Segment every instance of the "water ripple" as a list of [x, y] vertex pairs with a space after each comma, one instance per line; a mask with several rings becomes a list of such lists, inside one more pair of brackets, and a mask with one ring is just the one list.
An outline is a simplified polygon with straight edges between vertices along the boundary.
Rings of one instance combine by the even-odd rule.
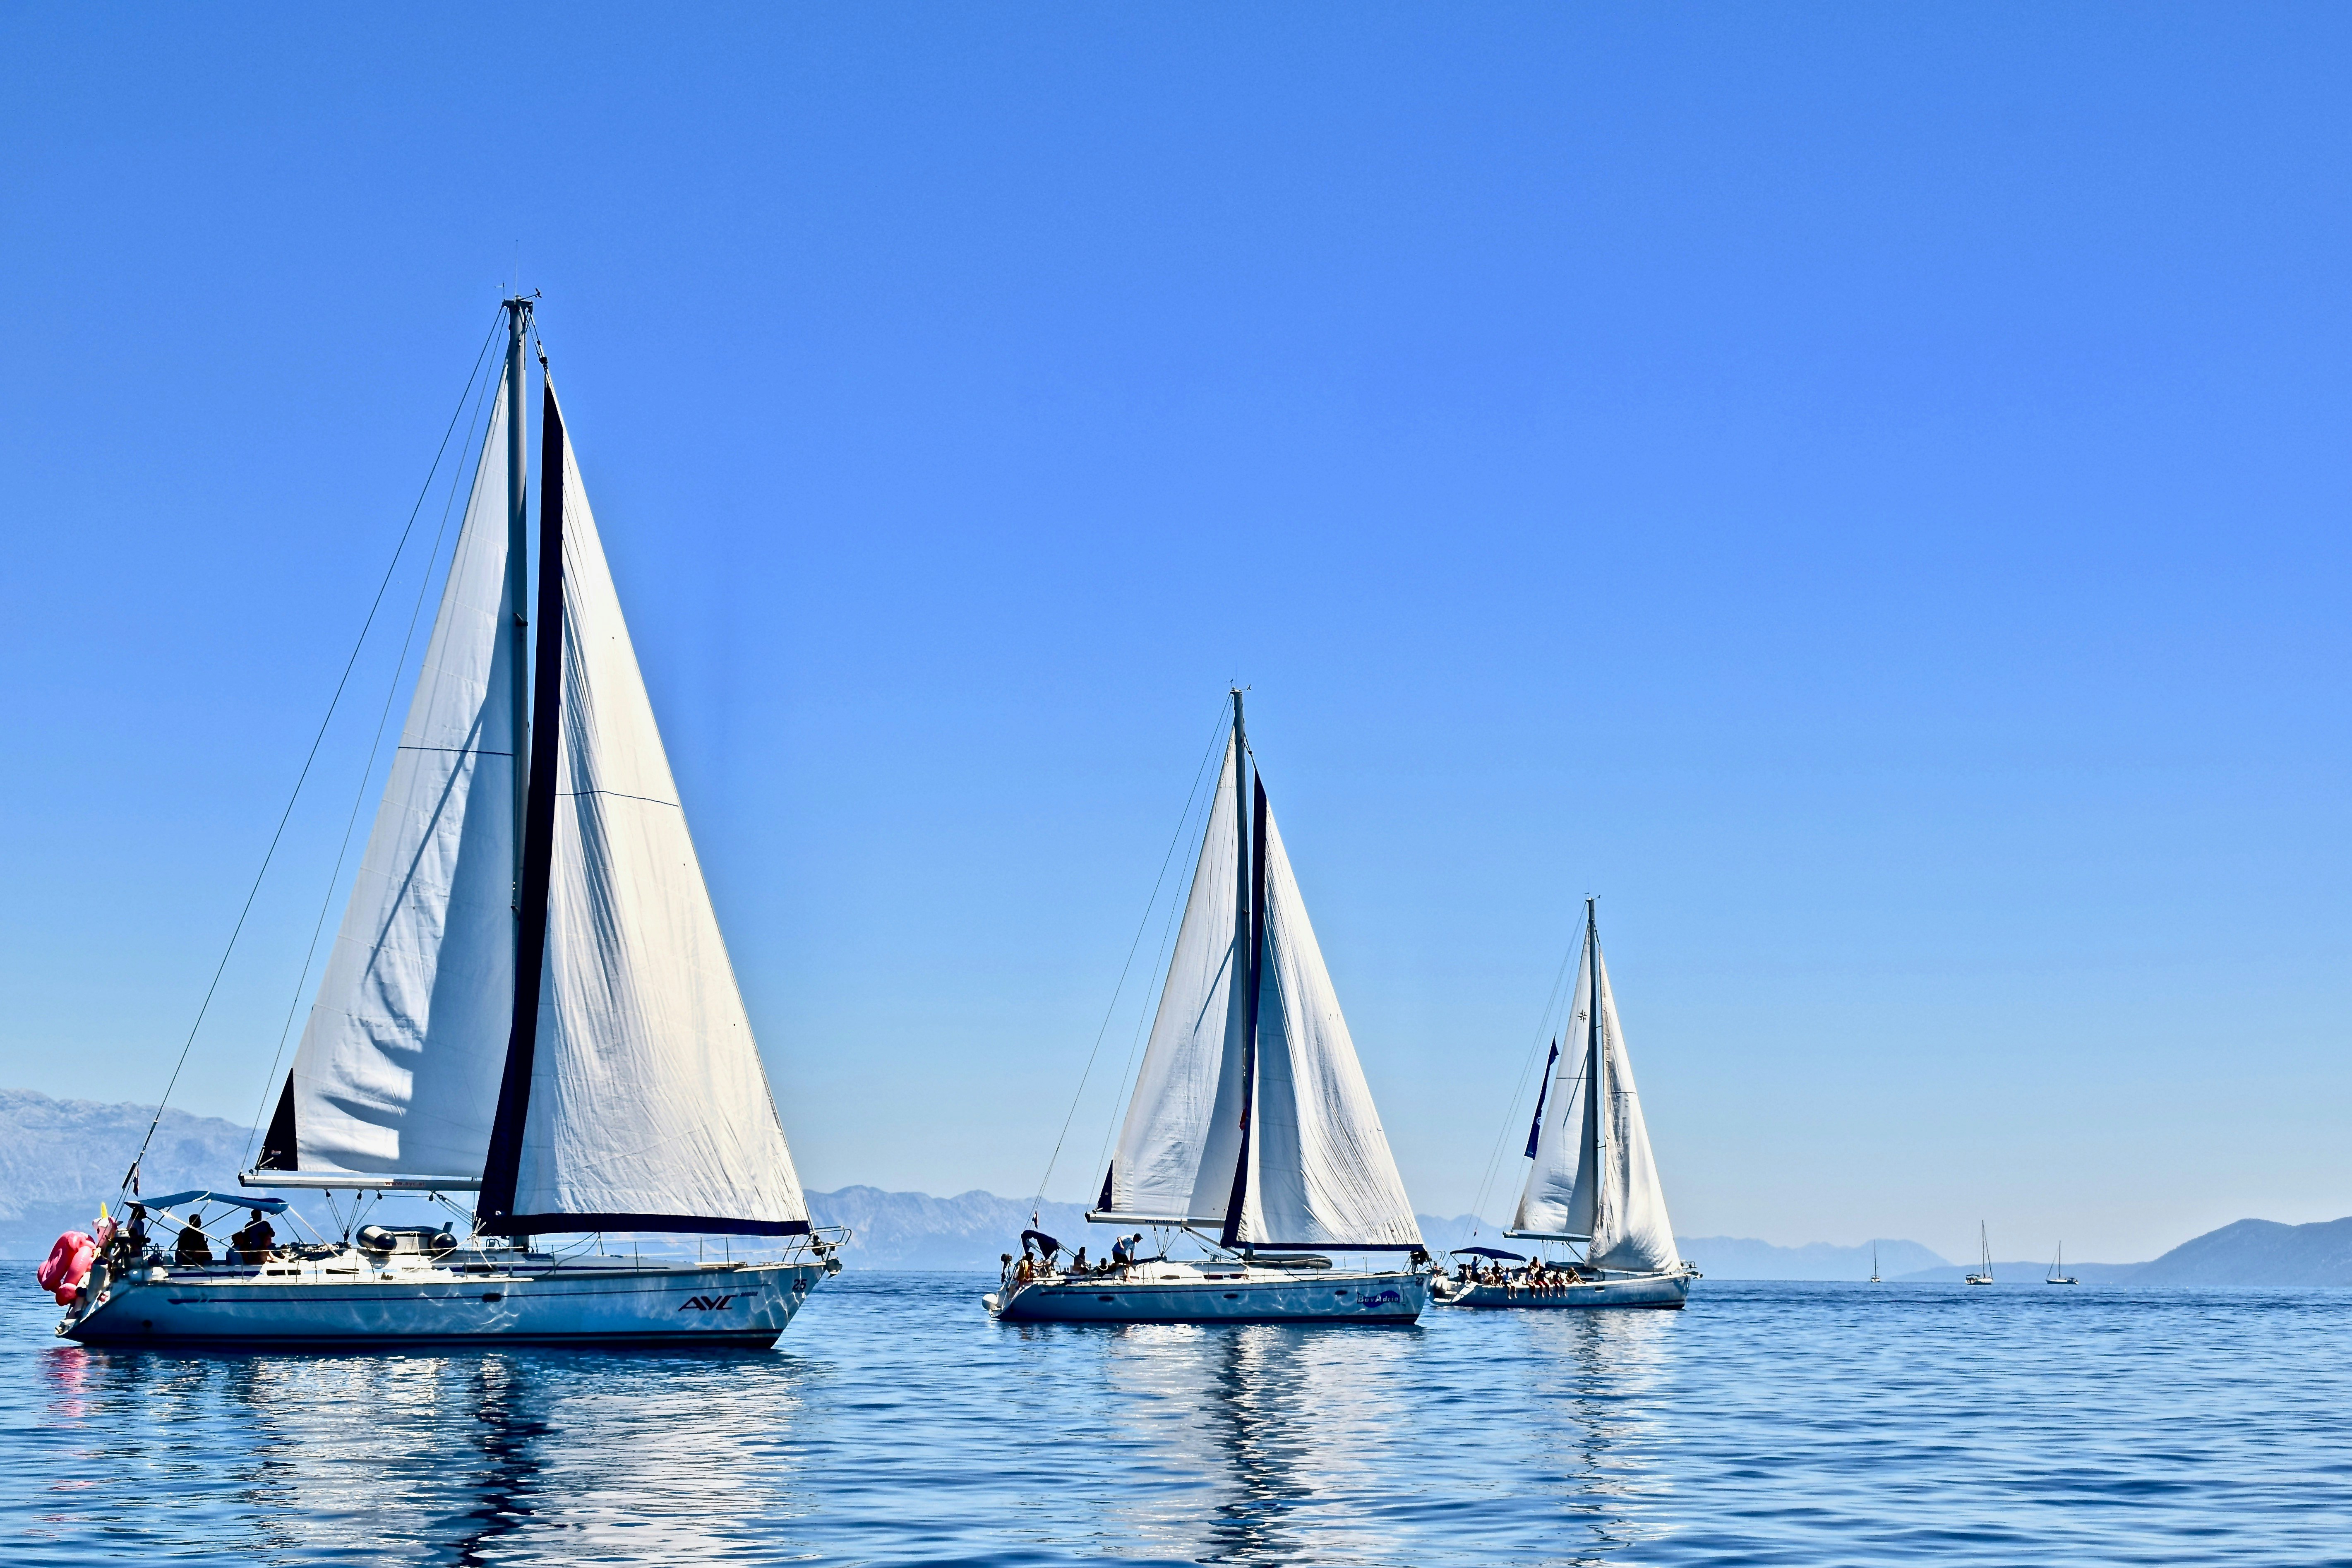
[[89, 1352], [50, 1340], [45, 1299], [13, 1292], [0, 1310], [0, 1455], [12, 1483], [0, 1496], [12, 1563], [521, 1563], [672, 1562], [1024, 1565], [1078, 1562], [1263, 1564], [1675, 1564], [2352, 1563], [2352, 1293], [1702, 1284], [1686, 1313], [1431, 1312], [1419, 1328], [995, 1326], [981, 1311], [971, 1278], [851, 1274], [824, 1287], [774, 1352], [660, 1355], [545, 1351], [340, 1357]]

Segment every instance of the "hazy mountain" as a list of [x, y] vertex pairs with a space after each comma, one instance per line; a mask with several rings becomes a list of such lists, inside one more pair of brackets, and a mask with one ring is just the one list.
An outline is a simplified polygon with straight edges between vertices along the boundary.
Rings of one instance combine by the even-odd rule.
[[[43, 1257], [62, 1230], [89, 1228], [100, 1199], [112, 1197], [154, 1114], [154, 1107], [51, 1098], [29, 1089], [0, 1089], [0, 1257]], [[152, 1194], [233, 1182], [248, 1148], [249, 1130], [224, 1121], [167, 1110], [158, 1125], [142, 1169], [142, 1190]]]
[[1877, 1250], [1878, 1270], [1883, 1278], [1893, 1279], [1905, 1272], [1943, 1267], [1946, 1260], [1927, 1247], [1910, 1240], [1885, 1239], [1852, 1246], [1815, 1243], [1791, 1247], [1743, 1237], [1675, 1237], [1681, 1256], [1696, 1265], [1707, 1278], [1720, 1279], [1866, 1280], [1872, 1273], [1874, 1244]]
[[2198, 1286], [2352, 1286], [2352, 1217], [2297, 1226], [2246, 1218], [2200, 1237], [2137, 1268], [2131, 1278], [2134, 1284]]
[[[61, 1230], [88, 1227], [100, 1199], [110, 1197], [155, 1112], [150, 1106], [57, 1099], [28, 1089], [0, 1089], [0, 1257], [42, 1257]], [[1000, 1253], [1019, 1250], [1019, 1233], [1030, 1224], [1030, 1204], [976, 1190], [948, 1198], [856, 1186], [807, 1194], [819, 1225], [847, 1224], [857, 1232], [847, 1258], [855, 1266], [881, 1268], [994, 1270]], [[2084, 1283], [2199, 1286], [2352, 1286], [2352, 1218], [2297, 1226], [2250, 1218], [2210, 1231], [2146, 1264], [2068, 1263]], [[1682, 1254], [1716, 1279], [1863, 1279], [1870, 1273], [1871, 1245], [1780, 1247], [1755, 1239], [1677, 1237]], [[248, 1128], [173, 1110], [163, 1115], [142, 1170], [146, 1192], [233, 1184], [252, 1146]], [[1917, 1282], [1958, 1281], [1967, 1270], [1912, 1241], [1877, 1242], [1881, 1275]], [[1085, 1246], [1099, 1257], [1117, 1232], [1084, 1223], [1083, 1205], [1048, 1202], [1039, 1209], [1037, 1226], [1070, 1247]], [[1521, 1250], [1468, 1215], [1419, 1217], [1425, 1242], [1439, 1255], [1470, 1240]], [[2047, 1274], [2046, 1260], [1997, 1262], [1994, 1272], [2004, 1282], [2029, 1283]]]

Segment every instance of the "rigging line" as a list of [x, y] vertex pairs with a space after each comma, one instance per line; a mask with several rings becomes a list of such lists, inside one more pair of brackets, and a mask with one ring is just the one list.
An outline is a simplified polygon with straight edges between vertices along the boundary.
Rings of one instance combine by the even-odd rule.
[[[1044, 1195], [1083, 1094], [1132, 964], [1174, 853], [1182, 839], [1184, 826], [1189, 822], [1209, 757], [1214, 751], [1214, 733], [1189, 790], [1183, 808], [1123, 965], [1103, 1021], [1098, 1028], [1078, 1086], [1033, 1202], [1032, 1226], [1036, 1224]], [[1223, 727], [1224, 709], [1220, 707], [1219, 728]]]
[[[262, 1081], [261, 1099], [249, 1133], [244, 1159], [249, 1161], [268, 1109], [269, 1093], [291, 1025], [305, 990], [316, 951], [348, 851], [358, 816], [365, 801], [369, 783], [393, 703], [396, 700], [425, 598], [433, 580], [441, 542], [447, 533], [448, 522], [464, 468], [462, 462], [453, 465], [450, 489], [425, 568], [399, 656], [394, 666], [366, 763], [360, 777], [332, 871], [328, 880], [314, 928], [273, 1056]], [[479, 378], [479, 357], [475, 370], [482, 389], [475, 395], [473, 414], [467, 417], [466, 442], [459, 448], [460, 456], [474, 449], [482, 407], [499, 377]]]
[[142, 1161], [202, 1025], [313, 764], [409, 538], [470, 395], [482, 361], [496, 335], [499, 319], [496, 317], [456, 406], [435, 459], [402, 532], [312, 742], [195, 1016], [151, 1123], [122, 1180], [126, 1188]]
[[[1171, 900], [1164, 918], [1161, 936], [1155, 944], [1155, 958], [1149, 973], [1166, 973], [1171, 943], [1178, 932], [1178, 921], [1188, 900]], [[1128, 1055], [1122, 1063], [1119, 1082], [1124, 1085], [1132, 1079], [1137, 1055], [1141, 1049], [1155, 1011], [1147, 1004], [1139, 1008]], [[1096, 1164], [1098, 1168], [1106, 1166], [1110, 1154], [1110, 1146], [1120, 1122], [1116, 1098], [1110, 1118], [1106, 1122]], [[1190, 798], [1177, 831], [1180, 843], [1193, 826]], [[1214, 809], [1215, 792], [1213, 786], [1202, 803], [1204, 824], [1206, 813]], [[1213, 751], [1215, 738], [1213, 733], [1211, 746]]]
[[1571, 942], [1561, 963], [1540, 1017], [1535, 1038], [1523, 1062], [1521, 1073], [1516, 1078], [1505, 1118], [1491, 1152], [1473, 1207], [1473, 1219], [1484, 1221], [1484, 1206], [1499, 1167], [1503, 1150], [1517, 1121], [1517, 1113], [1524, 1096], [1529, 1068], [1543, 1047], [1553, 1024], [1555, 1012], [1561, 1005], [1561, 992], [1571, 964], [1580, 953], [1577, 943]]

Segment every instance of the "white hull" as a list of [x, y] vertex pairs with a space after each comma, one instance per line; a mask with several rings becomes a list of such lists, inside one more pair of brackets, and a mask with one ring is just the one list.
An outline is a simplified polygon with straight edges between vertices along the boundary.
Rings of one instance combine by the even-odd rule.
[[827, 1268], [817, 1261], [636, 1266], [623, 1258], [599, 1258], [587, 1267], [519, 1260], [457, 1270], [434, 1266], [385, 1267], [343, 1255], [320, 1263], [252, 1268], [152, 1269], [118, 1282], [94, 1277], [87, 1308], [60, 1323], [58, 1333], [85, 1343], [109, 1345], [207, 1344], [326, 1348], [389, 1344], [500, 1344], [521, 1343], [772, 1345]]
[[1074, 1279], [1057, 1276], [1020, 1284], [982, 1298], [989, 1310], [1003, 1321], [1197, 1322], [1324, 1321], [1407, 1323], [1416, 1321], [1427, 1301], [1427, 1276], [1414, 1271], [1278, 1270], [1233, 1266], [1157, 1263], [1136, 1265], [1118, 1274]]
[[1467, 1286], [1448, 1280], [1436, 1288], [1435, 1298], [1442, 1305], [1480, 1309], [1569, 1309], [1632, 1308], [1680, 1309], [1685, 1305], [1693, 1276], [1685, 1271], [1670, 1274], [1623, 1277], [1559, 1285], [1540, 1293], [1527, 1287], [1480, 1283]]

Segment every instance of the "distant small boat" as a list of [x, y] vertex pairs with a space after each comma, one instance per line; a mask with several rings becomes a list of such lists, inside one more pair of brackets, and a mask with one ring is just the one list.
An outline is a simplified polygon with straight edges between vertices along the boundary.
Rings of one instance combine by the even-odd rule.
[[2050, 1273], [2044, 1283], [2054, 1285], [2075, 1285], [2079, 1283], [2078, 1279], [2063, 1273], [2063, 1242], [2061, 1242]]
[[1995, 1283], [1990, 1250], [1989, 1240], [1984, 1223], [1980, 1220], [1980, 1267], [1979, 1271], [1968, 1274], [1965, 1278], [1965, 1283], [1971, 1286], [1990, 1286]]
[[1883, 1282], [1880, 1276], [1878, 1252], [1877, 1245], [1874, 1242], [1873, 1248], [1873, 1272], [1867, 1282], [1875, 1283]]

